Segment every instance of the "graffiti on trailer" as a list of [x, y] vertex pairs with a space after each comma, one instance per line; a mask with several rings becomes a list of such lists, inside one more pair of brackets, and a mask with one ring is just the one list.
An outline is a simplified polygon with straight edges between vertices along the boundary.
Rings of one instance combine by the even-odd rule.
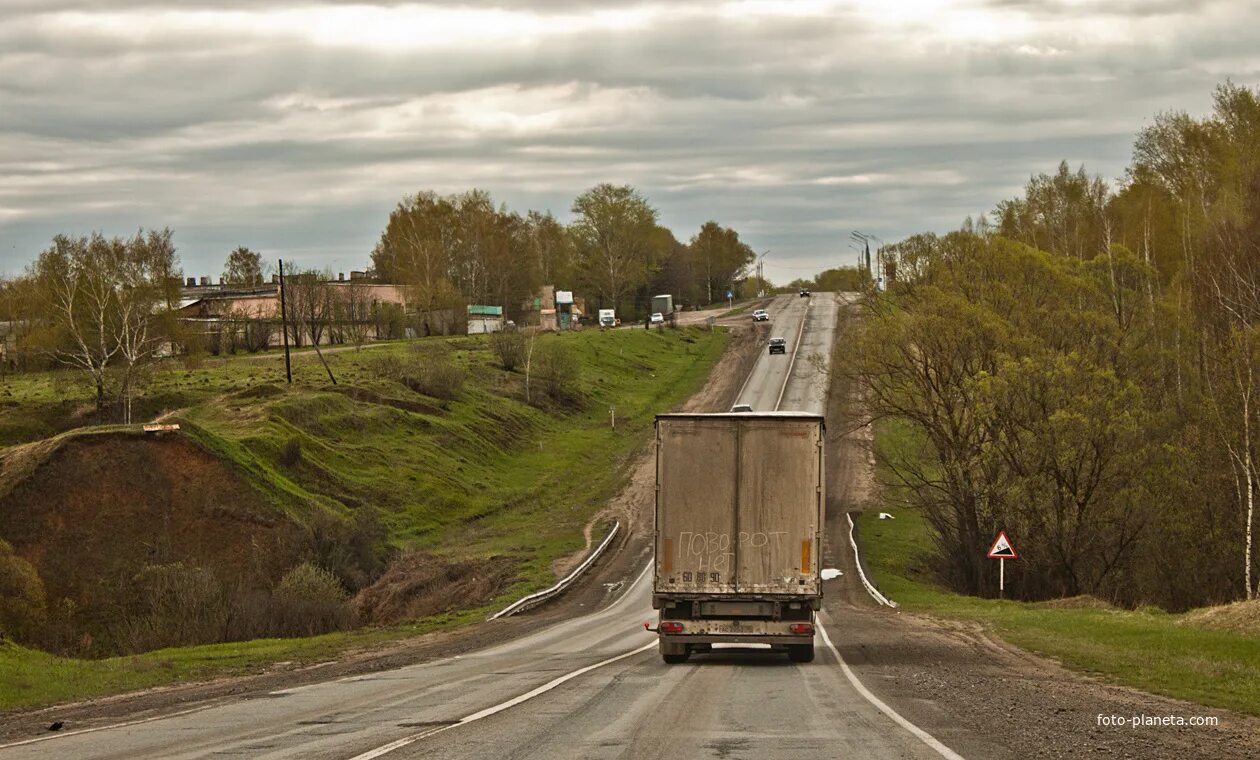
[[[680, 531], [677, 545], [678, 560], [681, 566], [692, 568], [699, 573], [729, 573], [734, 551], [729, 533], [686, 531]], [[746, 532], [740, 531], [737, 546], [740, 551], [761, 549], [772, 546], [778, 546], [788, 532], [782, 531], [758, 532]], [[685, 577], [691, 573], [684, 573], [684, 580], [689, 580]], [[704, 579], [702, 574], [697, 579]]]

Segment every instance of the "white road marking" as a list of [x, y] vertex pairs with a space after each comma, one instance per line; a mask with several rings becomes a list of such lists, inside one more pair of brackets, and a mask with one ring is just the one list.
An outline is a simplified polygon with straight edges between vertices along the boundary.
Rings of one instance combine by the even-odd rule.
[[947, 760], [964, 760], [961, 755], [955, 752], [931, 735], [902, 716], [868, 690], [851, 670], [831, 640], [824, 625], [820, 625], [818, 629], [826, 645], [835, 657], [847, 679], [857, 692], [871, 704], [900, 726], [915, 736]]
[[349, 760], [373, 760], [414, 743], [429, 736], [491, 716], [532, 699], [584, 674], [599, 668], [645, 652], [657, 646], [657, 642], [653, 641], [641, 647], [568, 673], [519, 696], [464, 717], [454, 723], [408, 736], [351, 758]]
[[53, 733], [47, 735], [0, 745], [0, 749], [5, 749], [42, 742], [50, 740], [128, 727], [199, 712], [217, 706], [217, 704], [208, 704], [176, 712], [97, 727]]

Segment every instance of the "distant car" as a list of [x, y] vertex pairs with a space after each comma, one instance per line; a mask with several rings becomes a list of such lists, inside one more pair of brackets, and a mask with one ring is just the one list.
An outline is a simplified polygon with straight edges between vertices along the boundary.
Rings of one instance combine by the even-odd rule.
[[810, 297], [811, 293], [808, 289], [801, 289], [799, 293], [800, 298], [801, 297]]
[[777, 353], [782, 354], [786, 354], [786, 340], [781, 337], [772, 337], [769, 342], [769, 354], [773, 355]]
[[757, 309], [752, 312], [752, 317], [753, 321], [769, 321], [769, 316], [768, 312], [764, 309]]
[[733, 413], [750, 413], [754, 411], [752, 406], [748, 404], [737, 404], [732, 407], [730, 411]]
[[661, 312], [657, 312], [650, 315], [650, 324], [663, 324], [665, 321], [664, 316]]

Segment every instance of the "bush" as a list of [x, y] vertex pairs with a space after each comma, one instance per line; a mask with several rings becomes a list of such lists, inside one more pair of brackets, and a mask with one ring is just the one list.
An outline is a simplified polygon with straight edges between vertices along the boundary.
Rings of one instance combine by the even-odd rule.
[[459, 396], [466, 378], [466, 374], [463, 368], [459, 367], [447, 351], [417, 350], [404, 365], [401, 381], [412, 390], [432, 397], [450, 400]]
[[368, 585], [383, 573], [392, 556], [387, 530], [380, 520], [376, 508], [369, 505], [359, 505], [349, 521], [320, 511], [311, 517], [311, 540], [315, 561], [338, 578], [341, 584], [352, 591], [356, 591]]
[[165, 647], [214, 643], [224, 640], [229, 614], [228, 604], [219, 580], [210, 569], [178, 562], [169, 564], [145, 566], [132, 580], [134, 607], [123, 615], [112, 633], [119, 650], [126, 653], [137, 653]]
[[546, 341], [535, 349], [531, 365], [531, 373], [549, 397], [558, 402], [574, 402], [580, 399], [581, 364], [574, 350], [566, 344], [555, 341]]
[[403, 375], [403, 366], [399, 357], [392, 353], [378, 353], [364, 358], [364, 366], [369, 373], [378, 379], [401, 382]]
[[6, 637], [27, 642], [44, 627], [47, 617], [45, 591], [41, 580], [34, 568], [23, 558], [15, 554], [8, 543], [0, 538], [0, 638]]
[[492, 350], [498, 359], [501, 367], [505, 370], [511, 372], [524, 364], [526, 357], [526, 341], [524, 335], [517, 331], [499, 331], [491, 334], [490, 341]]
[[347, 628], [352, 623], [352, 615], [347, 602], [348, 594], [334, 575], [328, 571], [309, 563], [303, 563], [296, 566], [285, 575], [272, 593], [272, 604], [274, 629], [272, 634], [280, 636], [312, 636]]

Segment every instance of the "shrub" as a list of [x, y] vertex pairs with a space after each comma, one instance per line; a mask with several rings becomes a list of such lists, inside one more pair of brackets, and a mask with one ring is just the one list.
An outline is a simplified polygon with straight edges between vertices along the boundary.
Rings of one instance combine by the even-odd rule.
[[581, 364], [572, 348], [562, 342], [548, 341], [538, 346], [534, 352], [531, 364], [531, 372], [547, 395], [557, 402], [574, 402], [580, 399]]
[[47, 617], [45, 593], [42, 581], [32, 566], [21, 557], [16, 555], [8, 543], [0, 538], [0, 637], [7, 637], [21, 641], [29, 641], [45, 624]]
[[402, 378], [402, 382], [414, 391], [437, 398], [450, 400], [456, 398], [462, 390], [466, 377], [465, 371], [455, 363], [448, 351], [417, 350], [404, 365]]
[[376, 508], [368, 505], [361, 505], [355, 508], [352, 520], [345, 520], [326, 513], [315, 513], [311, 518], [311, 546], [316, 562], [337, 577], [343, 586], [353, 591], [363, 588], [380, 576], [393, 556], [386, 527], [380, 521]]
[[399, 357], [392, 353], [379, 353], [363, 358], [365, 369], [372, 375], [378, 379], [396, 381], [401, 381], [403, 374], [403, 366]]
[[112, 631], [117, 647], [125, 653], [137, 653], [165, 647], [195, 645], [222, 641], [225, 636], [229, 612], [222, 586], [215, 574], [208, 568], [176, 562], [168, 564], [145, 566], [132, 580], [134, 606], [122, 615]]
[[303, 563], [296, 566], [287, 573], [273, 591], [272, 602], [274, 634], [281, 636], [312, 636], [343, 629], [352, 623], [352, 615], [347, 602], [348, 595], [334, 574], [310, 563]]
[[517, 331], [500, 331], [491, 334], [490, 339], [491, 348], [498, 359], [501, 367], [505, 370], [511, 372], [524, 364], [526, 357], [526, 341], [523, 334]]

